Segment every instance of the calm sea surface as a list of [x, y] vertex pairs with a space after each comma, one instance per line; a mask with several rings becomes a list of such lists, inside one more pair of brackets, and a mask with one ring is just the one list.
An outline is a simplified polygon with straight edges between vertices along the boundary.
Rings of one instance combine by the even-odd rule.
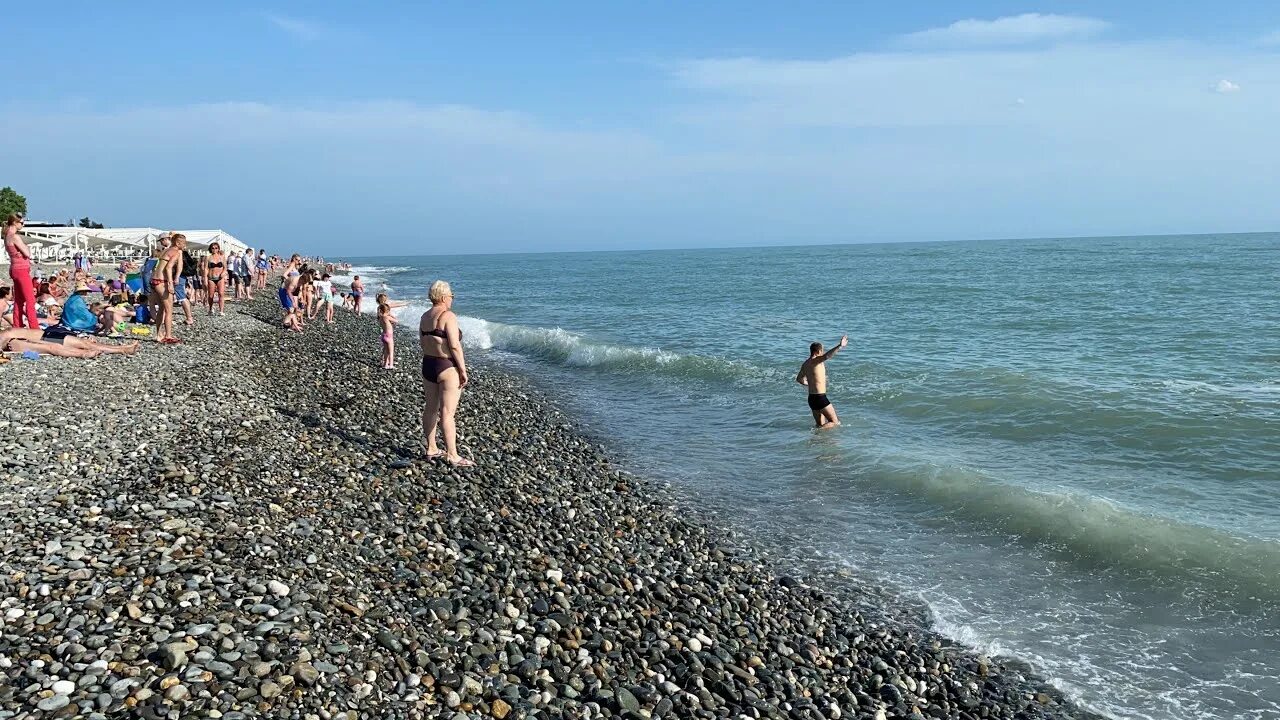
[[[1024, 658], [1084, 705], [1125, 718], [1280, 718], [1280, 234], [525, 255], [353, 258], [369, 289], [386, 284], [393, 297], [418, 302], [399, 315], [415, 327], [430, 279], [451, 280], [467, 346], [535, 374], [643, 473], [673, 483], [766, 546], [838, 566], [927, 603], [941, 632], [984, 651]], [[851, 345], [829, 364], [830, 393], [845, 426], [816, 434], [794, 375], [812, 340], [834, 343], [846, 331]]]

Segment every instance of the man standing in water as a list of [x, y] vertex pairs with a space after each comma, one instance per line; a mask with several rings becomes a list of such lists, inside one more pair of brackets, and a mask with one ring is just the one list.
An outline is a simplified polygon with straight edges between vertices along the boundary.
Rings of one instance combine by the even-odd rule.
[[810, 356], [802, 365], [796, 377], [796, 382], [808, 388], [808, 404], [814, 418], [816, 428], [824, 429], [836, 426], [840, 424], [834, 407], [826, 396], [826, 374], [825, 363], [847, 345], [847, 335], [844, 335], [835, 347], [824, 353], [822, 342], [813, 342], [810, 347]]

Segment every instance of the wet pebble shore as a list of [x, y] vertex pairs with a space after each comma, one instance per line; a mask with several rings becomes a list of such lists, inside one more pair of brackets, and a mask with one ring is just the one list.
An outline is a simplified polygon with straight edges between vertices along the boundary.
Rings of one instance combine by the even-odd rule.
[[226, 317], [204, 317], [173, 349], [147, 343], [135, 358], [16, 361], [0, 367], [7, 400], [0, 410], [0, 720], [11, 718], [599, 718], [1092, 718], [1017, 666], [976, 656], [875, 609], [825, 591], [821, 582], [782, 575], [653, 484], [627, 474], [525, 381], [476, 356], [459, 417], [464, 449], [479, 465], [467, 471], [420, 459], [418, 354], [411, 333], [400, 337], [398, 373], [379, 368], [376, 322], [341, 313], [336, 327], [313, 323], [302, 335], [281, 332], [273, 304], [230, 304]]

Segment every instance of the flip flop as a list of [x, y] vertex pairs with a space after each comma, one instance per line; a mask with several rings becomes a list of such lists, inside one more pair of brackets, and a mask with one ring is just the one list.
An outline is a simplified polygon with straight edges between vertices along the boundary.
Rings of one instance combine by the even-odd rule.
[[474, 461], [465, 458], [461, 458], [457, 461], [447, 460], [450, 465], [457, 468], [473, 467], [476, 465]]
[[428, 460], [434, 460], [442, 458], [447, 454], [443, 451], [438, 451], [434, 453], [427, 452], [424, 456]]

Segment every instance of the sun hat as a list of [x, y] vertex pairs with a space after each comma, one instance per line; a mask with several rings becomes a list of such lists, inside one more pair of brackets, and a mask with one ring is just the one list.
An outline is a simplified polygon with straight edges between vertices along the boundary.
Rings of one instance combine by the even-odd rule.
[[80, 281], [75, 285], [74, 292], [89, 292], [89, 287], [84, 281]]

